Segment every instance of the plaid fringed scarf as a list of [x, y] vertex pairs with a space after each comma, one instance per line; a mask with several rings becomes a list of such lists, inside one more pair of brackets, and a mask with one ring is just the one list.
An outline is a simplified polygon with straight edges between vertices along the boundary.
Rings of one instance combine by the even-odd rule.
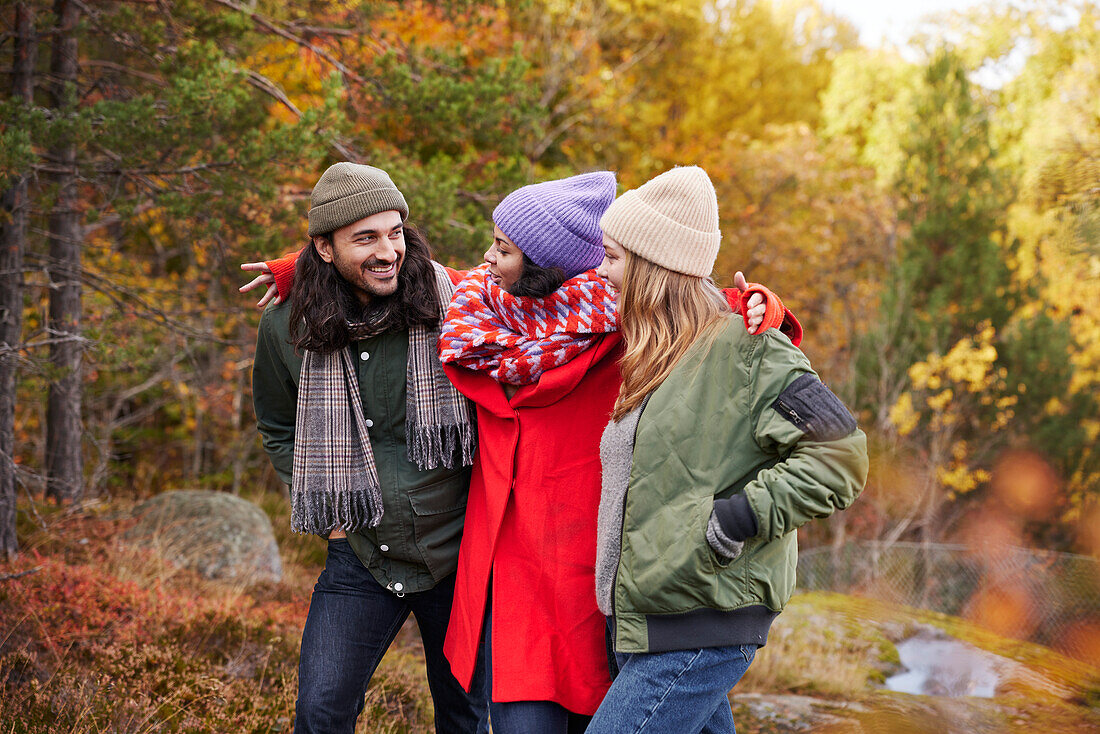
[[[327, 354], [305, 351], [298, 394], [292, 480], [291, 527], [296, 532], [326, 535], [338, 526], [348, 532], [379, 525], [384, 511], [376, 466], [363, 413], [356, 367], [349, 348]], [[408, 458], [423, 469], [441, 466], [471, 465], [477, 441], [469, 404], [447, 380], [435, 351], [439, 338], [438, 328], [413, 327], [409, 333], [406, 434]], [[455, 290], [445, 269], [433, 262], [442, 316]]]
[[566, 363], [588, 348], [599, 335], [619, 330], [614, 298], [602, 279], [591, 270], [567, 281], [555, 292], [544, 298], [516, 297], [503, 290], [486, 275], [487, 264], [474, 270], [459, 284], [445, 317], [440, 344], [440, 360], [487, 373], [499, 382], [515, 385], [523, 385], [535, 383], [543, 372]]

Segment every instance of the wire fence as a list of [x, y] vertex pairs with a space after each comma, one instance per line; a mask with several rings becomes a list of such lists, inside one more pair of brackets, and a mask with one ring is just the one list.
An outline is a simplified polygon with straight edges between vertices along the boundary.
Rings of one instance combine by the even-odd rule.
[[1094, 557], [1019, 548], [977, 549], [957, 545], [862, 541], [848, 543], [839, 548], [823, 547], [800, 551], [798, 566], [798, 588], [803, 591], [820, 590], [855, 594], [893, 603], [962, 617], [1005, 636], [1035, 642], [1092, 663], [1100, 634], [1100, 564]]

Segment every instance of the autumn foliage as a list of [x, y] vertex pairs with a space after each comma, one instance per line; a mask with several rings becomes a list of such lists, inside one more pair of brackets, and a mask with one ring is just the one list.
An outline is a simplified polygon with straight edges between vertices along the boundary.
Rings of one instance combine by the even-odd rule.
[[[68, 439], [84, 459], [82, 497], [128, 499], [178, 487], [281, 493], [254, 431], [249, 373], [258, 317], [237, 266], [300, 248], [310, 187], [327, 164], [348, 158], [384, 167], [405, 193], [415, 222], [447, 265], [471, 266], [487, 245], [492, 208], [512, 189], [533, 181], [600, 168], [613, 169], [626, 189], [677, 163], [704, 165], [718, 190], [723, 241], [715, 278], [728, 285], [737, 269], [779, 293], [807, 327], [803, 348], [871, 437], [873, 468], [867, 491], [853, 509], [805, 532], [805, 545], [839, 544], [848, 538], [967, 542], [978, 535], [973, 515], [1003, 518], [996, 535], [1006, 545], [1100, 554], [1100, 192], [1100, 7], [1091, 0], [982, 5], [923, 23], [905, 48], [866, 48], [850, 22], [816, 0], [646, 0], [243, 3], [236, 0], [109, 1], [83, 4], [74, 30], [59, 32], [52, 2], [28, 0], [13, 5], [35, 13], [30, 36], [6, 4], [0, 55], [36, 49], [31, 99], [4, 86], [0, 98], [0, 188], [4, 189], [3, 234], [25, 214], [24, 255], [0, 276], [22, 295], [18, 334], [0, 345], [0, 366], [12, 375], [10, 457], [0, 456], [0, 525], [23, 528], [49, 488], [47, 393], [79, 369], [81, 429]], [[141, 634], [185, 648], [187, 631], [166, 621], [219, 613], [162, 596], [155, 586], [115, 587], [90, 566], [25, 576], [26, 610], [43, 603], [60, 631], [42, 643], [42, 658], [81, 654], [109, 619], [161, 609], [112, 632], [118, 650], [138, 648]], [[75, 177], [80, 289], [80, 333], [59, 332], [50, 312], [65, 273], [51, 250], [63, 174]], [[77, 42], [77, 80], [59, 88], [48, 59], [63, 39]], [[101, 620], [47, 604], [52, 593], [114, 610]], [[59, 562], [24, 538], [18, 569]], [[77, 341], [81, 362], [73, 366], [48, 357], [59, 342]], [[60, 165], [52, 151], [75, 147], [73, 165]], [[9, 205], [23, 184], [26, 206]], [[1004, 607], [993, 589], [983, 605]]]

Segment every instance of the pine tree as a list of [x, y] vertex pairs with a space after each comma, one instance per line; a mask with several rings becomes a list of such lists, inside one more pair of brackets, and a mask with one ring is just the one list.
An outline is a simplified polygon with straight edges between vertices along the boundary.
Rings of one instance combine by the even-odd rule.
[[915, 100], [912, 122], [901, 147], [905, 161], [894, 185], [901, 201], [898, 219], [912, 229], [899, 246], [897, 281], [890, 291], [898, 297], [892, 306], [907, 313], [911, 346], [920, 355], [949, 348], [955, 341], [971, 333], [977, 323], [988, 320], [995, 329], [1003, 326], [1014, 311], [1016, 301], [1006, 250], [997, 240], [1008, 200], [1002, 180], [994, 169], [987, 112], [974, 93], [961, 59], [950, 51], [941, 51], [926, 68], [924, 83]]

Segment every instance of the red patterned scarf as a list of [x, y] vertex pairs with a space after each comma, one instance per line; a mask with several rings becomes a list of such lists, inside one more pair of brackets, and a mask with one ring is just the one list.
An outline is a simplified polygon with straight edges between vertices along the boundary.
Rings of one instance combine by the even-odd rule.
[[614, 297], [603, 280], [590, 270], [567, 281], [553, 293], [544, 298], [512, 296], [487, 277], [487, 264], [470, 271], [457, 288], [446, 314], [439, 343], [441, 361], [487, 373], [501, 383], [523, 385], [535, 383], [544, 371], [563, 365], [588, 348], [599, 335], [619, 330]]

